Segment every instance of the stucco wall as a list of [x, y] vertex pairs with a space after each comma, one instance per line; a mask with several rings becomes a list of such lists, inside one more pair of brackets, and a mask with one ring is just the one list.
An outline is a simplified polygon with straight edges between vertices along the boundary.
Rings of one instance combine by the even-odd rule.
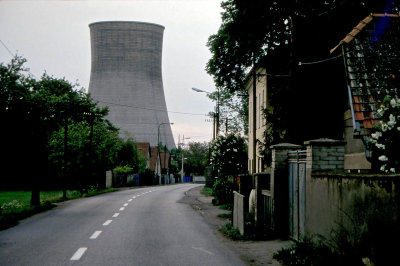
[[[351, 174], [317, 173], [311, 175], [307, 181], [306, 208], [306, 223], [305, 232], [307, 236], [321, 235], [329, 239], [335, 231], [339, 230], [338, 223], [349, 229], [354, 225], [354, 222], [362, 224], [364, 222], [357, 220], [357, 211], [362, 211], [366, 212], [369, 210], [357, 210], [356, 203], [360, 201], [364, 202], [365, 198], [369, 196], [382, 199], [389, 198], [394, 198], [399, 185], [399, 176], [362, 175], [358, 174]], [[352, 223], [351, 219], [356, 219]]]

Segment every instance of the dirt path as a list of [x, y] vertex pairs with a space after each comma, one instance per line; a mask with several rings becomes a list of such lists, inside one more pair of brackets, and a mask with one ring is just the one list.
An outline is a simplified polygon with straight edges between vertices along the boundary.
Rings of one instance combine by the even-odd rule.
[[217, 230], [229, 221], [228, 219], [223, 219], [218, 217], [218, 214], [227, 213], [227, 211], [219, 209], [218, 206], [214, 206], [211, 202], [213, 197], [204, 195], [200, 193], [204, 186], [200, 186], [186, 192], [184, 198], [179, 202], [191, 205], [203, 218], [205, 222], [212, 228], [215, 234], [222, 242], [239, 255], [239, 256], [247, 265], [282, 265], [272, 258], [274, 252], [284, 247], [289, 245], [293, 242], [286, 240], [255, 241], [234, 241], [227, 238]]

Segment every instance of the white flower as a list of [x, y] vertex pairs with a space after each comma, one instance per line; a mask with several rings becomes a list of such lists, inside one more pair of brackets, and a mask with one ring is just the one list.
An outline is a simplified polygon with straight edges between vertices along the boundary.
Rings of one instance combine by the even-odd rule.
[[382, 165], [384, 166], [381, 166], [380, 170], [383, 171], [387, 170], [386, 169], [386, 165]]
[[397, 127], [397, 130], [400, 131], [400, 127]]
[[396, 172], [395, 168], [390, 168], [390, 172], [395, 173], [396, 173]]
[[397, 103], [396, 99], [394, 97], [390, 102], [391, 105], [394, 109], [396, 107]]
[[373, 133], [371, 134], [372, 138], [378, 140], [382, 135], [382, 133], [380, 132], [375, 132], [377, 133]]
[[381, 122], [381, 126], [382, 132], [386, 132], [388, 129], [388, 125], [382, 121]]
[[382, 107], [378, 109], [377, 112], [381, 117], [384, 113], [384, 110]]
[[383, 144], [376, 143], [375, 146], [379, 149], [385, 150], [383, 149], [385, 149], [385, 145]]
[[388, 157], [384, 155], [381, 155], [378, 159], [378, 160], [383, 161], [388, 161]]

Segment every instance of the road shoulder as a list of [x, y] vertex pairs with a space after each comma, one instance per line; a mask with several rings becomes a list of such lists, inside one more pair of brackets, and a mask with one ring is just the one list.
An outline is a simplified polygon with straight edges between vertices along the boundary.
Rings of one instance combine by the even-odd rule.
[[210, 226], [217, 237], [229, 248], [233, 251], [248, 265], [281, 265], [277, 261], [272, 258], [273, 253], [286, 246], [290, 245], [292, 242], [287, 240], [283, 240], [253, 241], [234, 241], [225, 237], [219, 232], [219, 228], [226, 224], [229, 220], [218, 217], [218, 214], [227, 213], [227, 211], [219, 209], [219, 207], [213, 205], [211, 201], [213, 197], [201, 194], [203, 186], [199, 186], [185, 192], [185, 196], [179, 201], [189, 205], [204, 218], [204, 222]]

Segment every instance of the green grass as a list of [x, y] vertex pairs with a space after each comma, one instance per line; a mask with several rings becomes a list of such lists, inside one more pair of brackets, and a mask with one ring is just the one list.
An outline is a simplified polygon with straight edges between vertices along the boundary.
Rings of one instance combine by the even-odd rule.
[[226, 213], [218, 214], [219, 219], [220, 218], [227, 219], [232, 219], [232, 212], [228, 213]]
[[203, 194], [208, 196], [212, 196], [213, 192], [213, 189], [208, 187], [204, 187], [202, 191], [200, 192]]
[[[1, 208], [0, 219], [0, 230], [3, 230], [12, 226], [16, 225], [18, 221], [38, 213], [55, 207], [54, 203], [63, 201], [62, 196], [62, 190], [57, 191], [40, 191], [40, 198], [41, 202], [40, 206], [30, 207], [31, 191], [0, 191], [0, 204]], [[75, 190], [71, 191], [67, 191], [67, 199], [73, 199], [83, 197], [88, 197], [93, 196], [104, 193], [116, 191], [116, 189], [112, 188], [111, 189], [99, 190], [101, 191], [93, 190], [89, 190], [87, 194], [80, 195], [82, 194], [80, 192]]]
[[226, 236], [232, 239], [233, 240], [248, 240], [248, 238], [246, 235], [242, 235], [239, 230], [238, 228], [233, 227], [232, 223], [230, 222], [227, 223], [218, 230], [223, 233]]

